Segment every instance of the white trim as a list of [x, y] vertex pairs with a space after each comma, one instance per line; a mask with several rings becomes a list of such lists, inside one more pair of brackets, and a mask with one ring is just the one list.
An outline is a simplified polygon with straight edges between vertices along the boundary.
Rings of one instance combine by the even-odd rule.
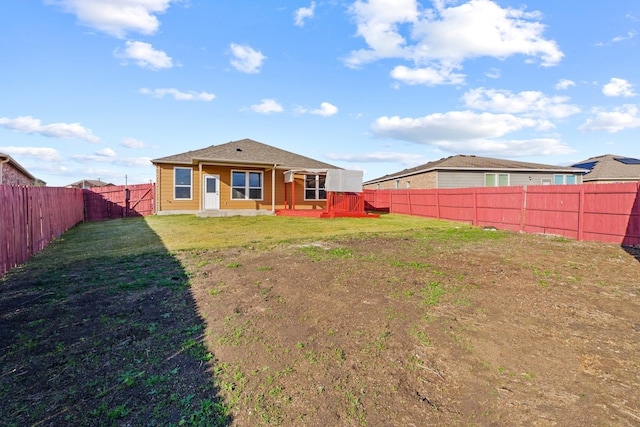
[[[231, 169], [230, 182], [231, 191], [230, 192], [230, 200], [237, 201], [264, 201], [264, 192], [265, 188], [264, 179], [264, 170]], [[245, 174], [245, 198], [234, 198], [233, 195], [234, 186], [233, 185], [233, 176], [234, 172], [240, 172]], [[260, 174], [261, 180], [261, 184], [260, 188], [261, 198], [250, 198], [250, 189], [257, 189], [257, 187], [250, 187], [249, 182], [249, 173], [256, 173]]]
[[[193, 168], [181, 167], [173, 167], [173, 182], [172, 186], [173, 188], [173, 201], [182, 201], [193, 200], [194, 187], [193, 182]], [[190, 191], [190, 198], [176, 198], [176, 189], [178, 186], [176, 183], [176, 171], [179, 169], [184, 169], [189, 170], [190, 176], [190, 183], [188, 186], [184, 185], [180, 185], [179, 188], [184, 188], [188, 187]]]

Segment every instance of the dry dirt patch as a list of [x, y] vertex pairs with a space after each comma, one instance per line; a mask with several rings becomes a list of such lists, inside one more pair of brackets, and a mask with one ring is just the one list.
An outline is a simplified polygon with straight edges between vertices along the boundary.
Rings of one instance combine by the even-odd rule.
[[304, 244], [286, 244], [266, 251], [252, 248], [183, 253], [178, 256], [191, 276], [191, 289], [199, 311], [206, 322], [206, 342], [216, 359], [213, 367], [219, 387], [233, 409], [234, 425], [342, 425], [346, 426], [503, 425], [638, 425], [640, 421], [640, 303], [640, 263], [633, 255], [619, 247], [538, 236], [519, 235], [465, 228], [452, 233], [442, 232], [321, 241]]

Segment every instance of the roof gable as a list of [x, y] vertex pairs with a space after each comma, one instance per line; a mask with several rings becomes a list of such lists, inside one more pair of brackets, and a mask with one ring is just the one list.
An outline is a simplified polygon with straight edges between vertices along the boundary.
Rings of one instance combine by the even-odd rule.
[[342, 169], [335, 166], [249, 139], [243, 139], [218, 145], [214, 145], [204, 148], [152, 160], [153, 164], [169, 163], [178, 164], [219, 163], [224, 163], [240, 165], [275, 165], [282, 169], [304, 168], [325, 169]]
[[575, 173], [583, 171], [574, 167], [558, 166], [543, 164], [492, 158], [470, 155], [455, 155], [438, 160], [371, 180], [366, 183], [372, 183], [438, 170], [483, 171], [510, 171], [517, 172], [534, 171], [564, 173]]

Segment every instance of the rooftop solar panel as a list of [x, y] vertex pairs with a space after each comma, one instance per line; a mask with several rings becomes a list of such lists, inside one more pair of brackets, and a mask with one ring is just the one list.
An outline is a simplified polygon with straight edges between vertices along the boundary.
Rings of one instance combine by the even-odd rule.
[[615, 160], [620, 162], [624, 164], [631, 165], [640, 165], [640, 159], [632, 158], [615, 158]]
[[597, 162], [598, 161], [595, 161], [591, 162], [587, 162], [573, 165], [572, 167], [592, 170], [595, 166]]

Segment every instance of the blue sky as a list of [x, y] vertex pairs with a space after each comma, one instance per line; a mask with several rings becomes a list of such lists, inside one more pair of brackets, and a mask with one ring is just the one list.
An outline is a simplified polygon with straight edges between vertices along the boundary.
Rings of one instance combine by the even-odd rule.
[[220, 0], [4, 0], [0, 17], [0, 151], [8, 154], [50, 186], [61, 186], [83, 179], [99, 179], [117, 184], [155, 181], [151, 159], [240, 139], [249, 138], [349, 169], [363, 170], [366, 180], [456, 154], [469, 154], [561, 165], [608, 153], [640, 158], [640, 3], [636, 0], [597, 1], [557, 0], [372, 0], [366, 1]]

